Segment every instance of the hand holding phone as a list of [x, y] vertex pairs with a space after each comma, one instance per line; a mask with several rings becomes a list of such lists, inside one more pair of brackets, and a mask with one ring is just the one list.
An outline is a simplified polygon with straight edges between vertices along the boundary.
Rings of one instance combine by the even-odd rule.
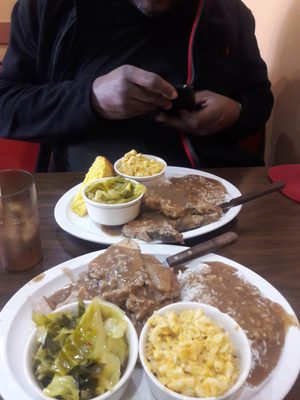
[[241, 105], [235, 100], [226, 96], [210, 91], [204, 90], [202, 91], [195, 91], [196, 112], [184, 112], [180, 113], [180, 118], [175, 117], [162, 112], [156, 118], [157, 121], [165, 124], [178, 130], [204, 136], [224, 131], [232, 126], [237, 120], [241, 112]]
[[175, 116], [179, 116], [179, 111], [180, 109], [184, 109], [188, 111], [193, 111], [197, 109], [197, 106], [195, 100], [195, 93], [191, 85], [175, 85], [176, 91], [177, 89], [178, 97], [174, 100], [172, 102], [172, 108], [168, 110], [164, 110], [162, 111], [166, 114]]

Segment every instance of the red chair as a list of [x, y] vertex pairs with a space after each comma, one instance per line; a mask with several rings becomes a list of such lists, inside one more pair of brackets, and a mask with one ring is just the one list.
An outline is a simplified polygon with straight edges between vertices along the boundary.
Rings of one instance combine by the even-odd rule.
[[[11, 169], [9, 168], [23, 169], [32, 172], [36, 171], [38, 163], [39, 144], [22, 141], [18, 141], [5, 139], [0, 139], [0, 169]], [[10, 22], [0, 22], [0, 45], [7, 45], [9, 41]], [[1, 70], [1, 60], [0, 62], [0, 72]]]
[[26, 170], [30, 172], [35, 172], [37, 164], [38, 158], [39, 148], [39, 144], [20, 141], [11, 140], [5, 139], [0, 139], [0, 169], [9, 169], [13, 168], [16, 169], [22, 169]]
[[265, 143], [265, 129], [262, 129], [262, 130], [251, 136], [252, 137], [245, 138], [239, 141], [239, 146], [243, 149], [247, 151], [251, 154], [257, 155], [263, 158], [264, 157]]

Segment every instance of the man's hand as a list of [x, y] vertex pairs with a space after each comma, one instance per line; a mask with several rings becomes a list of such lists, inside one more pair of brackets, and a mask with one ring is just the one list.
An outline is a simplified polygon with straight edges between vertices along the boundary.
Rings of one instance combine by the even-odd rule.
[[96, 111], [104, 118], [114, 120], [125, 119], [136, 116], [141, 115], [159, 108], [167, 109], [171, 108], [171, 101], [177, 97], [177, 93], [174, 87], [155, 73], [149, 72], [130, 65], [124, 65], [103, 76], [97, 77], [93, 83], [92, 92], [92, 104]]
[[203, 136], [219, 132], [231, 127], [239, 117], [241, 108], [239, 103], [229, 98], [213, 92], [207, 91], [202, 91], [200, 92], [196, 92], [195, 96], [196, 104], [200, 107], [198, 111], [189, 112], [185, 110], [180, 110], [180, 117], [174, 117], [162, 113], [155, 119], [175, 128], [181, 130]]

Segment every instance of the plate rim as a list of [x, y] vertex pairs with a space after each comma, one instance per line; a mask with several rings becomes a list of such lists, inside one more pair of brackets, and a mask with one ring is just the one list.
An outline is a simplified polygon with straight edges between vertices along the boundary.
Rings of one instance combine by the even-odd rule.
[[[47, 284], [51, 284], [53, 280], [64, 273], [62, 268], [67, 268], [76, 270], [85, 265], [99, 254], [103, 253], [107, 249], [102, 249], [82, 255], [56, 265], [44, 272], [45, 274], [42, 280], [36, 282], [34, 277], [17, 291], [6, 304], [0, 313], [0, 331], [5, 333], [0, 335], [0, 363], [5, 362], [5, 344], [6, 342], [5, 331], [7, 336], [11, 326], [20, 306], [16, 308], [18, 301], [23, 304], [26, 295], [26, 302], [30, 303], [30, 292], [36, 292], [42, 288]], [[285, 310], [297, 318], [296, 314], [287, 300], [273, 285], [256, 272], [245, 266], [233, 260], [214, 253], [211, 253], [198, 258], [198, 262], [207, 262], [215, 260], [223, 262], [234, 267], [245, 276], [253, 285], [255, 280], [257, 281], [256, 285], [264, 295], [268, 288], [280, 299], [280, 303]], [[172, 255], [189, 247], [169, 244], [144, 244], [140, 246], [142, 253], [149, 253], [154, 255], [163, 256]], [[10, 367], [3, 371], [3, 376], [8, 375], [8, 379], [0, 379], [0, 392], [5, 400], [17, 400], [21, 397], [11, 397], [12, 393], [4, 393], [8, 386], [13, 387], [12, 392], [16, 387], [20, 390], [24, 390], [17, 380], [13, 386], [11, 379], [15, 380], [14, 376], [11, 372]], [[272, 400], [283, 400], [293, 386], [298, 376], [300, 369], [300, 357], [298, 357], [298, 364], [293, 371], [289, 370], [289, 383], [284, 387], [276, 388], [276, 398], [272, 397]], [[263, 393], [270, 383], [275, 372], [280, 366], [280, 359], [278, 364], [270, 376], [257, 388], [253, 389], [252, 395], [243, 397], [241, 394], [240, 399], [259, 400], [265, 398]], [[28, 398], [28, 393], [21, 393], [24, 400], [29, 400], [33, 398], [31, 393]], [[290, 330], [295, 329], [300, 340], [300, 329], [291, 327]], [[5, 388], [4, 381], [9, 383]], [[10, 323], [5, 322], [7, 317]], [[265, 287], [262, 290], [260, 286]], [[300, 353], [300, 347], [297, 354]]]
[[[54, 212], [54, 217], [56, 222], [60, 227], [63, 230], [69, 234], [80, 239], [102, 244], [109, 245], [116, 243], [123, 238], [120, 236], [110, 236], [100, 231], [98, 236], [93, 232], [82, 229], [75, 225], [69, 217], [67, 212], [71, 212], [68, 208], [70, 201], [79, 189], [82, 182], [81, 182], [71, 188], [61, 196], [55, 205]], [[219, 220], [198, 228], [192, 229], [183, 233], [183, 240], [185, 240], [200, 236], [220, 228], [233, 220], [239, 213], [243, 205], [239, 205], [229, 209], [223, 217]], [[188, 168], [172, 166], [168, 166], [166, 172], [167, 173], [176, 175], [195, 174], [219, 181], [231, 192], [233, 192], [236, 197], [241, 195], [241, 193], [237, 187], [223, 178], [205, 171]], [[74, 218], [88, 218], [88, 216], [82, 217], [77, 217], [74, 213]], [[140, 240], [135, 239], [140, 244], [146, 243]], [[160, 242], [153, 242], [150, 244], [160, 244]]]

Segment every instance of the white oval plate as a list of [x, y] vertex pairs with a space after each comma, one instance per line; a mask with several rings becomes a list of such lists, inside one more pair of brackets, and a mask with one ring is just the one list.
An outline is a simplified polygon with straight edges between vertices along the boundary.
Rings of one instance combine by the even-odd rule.
[[[105, 244], [111, 244], [116, 243], [124, 238], [120, 235], [111, 236], [107, 233], [99, 226], [93, 223], [88, 216], [80, 217], [71, 210], [70, 206], [73, 198], [79, 189], [81, 184], [78, 184], [65, 193], [58, 201], [55, 207], [54, 214], [56, 221], [61, 228], [68, 233], [76, 237], [93, 242]], [[175, 167], [167, 167], [166, 176], [182, 176], [190, 174], [193, 174], [202, 176], [216, 180], [222, 183], [226, 189], [228, 194], [228, 200], [241, 195], [240, 191], [233, 185], [227, 181], [215, 175], [197, 170], [187, 168]], [[205, 234], [219, 228], [233, 220], [241, 210], [241, 206], [235, 206], [230, 209], [217, 221], [190, 231], [183, 232], [183, 238], [184, 240]], [[137, 240], [140, 244], [145, 242]], [[157, 241], [152, 243], [161, 243]]]
[[[75, 277], [86, 269], [89, 262], [105, 250], [101, 250], [84, 255], [68, 261], [48, 270], [41, 276], [30, 281], [13, 296], [0, 313], [0, 366], [1, 370], [0, 391], [5, 400], [38, 400], [25, 378], [22, 362], [26, 343], [34, 328], [31, 318], [33, 304], [43, 296], [47, 296], [70, 282], [70, 270]], [[287, 394], [297, 378], [300, 368], [300, 329], [292, 326], [288, 331], [284, 347], [278, 364], [270, 376], [255, 389], [245, 386], [237, 400], [282, 400]], [[218, 261], [225, 263], [234, 267], [251, 283], [258, 287], [263, 294], [271, 300], [280, 304], [286, 312], [296, 317], [290, 305], [285, 299], [271, 284], [249, 269], [229, 259], [214, 254], [210, 254], [192, 261], [188, 265], [194, 265], [199, 262]], [[141, 368], [135, 367], [129, 386], [122, 400], [155, 400], [151, 393], [144, 373]], [[181, 246], [155, 244], [155, 245], [146, 244], [140, 246], [143, 253], [155, 255], [161, 260], [186, 248]]]

